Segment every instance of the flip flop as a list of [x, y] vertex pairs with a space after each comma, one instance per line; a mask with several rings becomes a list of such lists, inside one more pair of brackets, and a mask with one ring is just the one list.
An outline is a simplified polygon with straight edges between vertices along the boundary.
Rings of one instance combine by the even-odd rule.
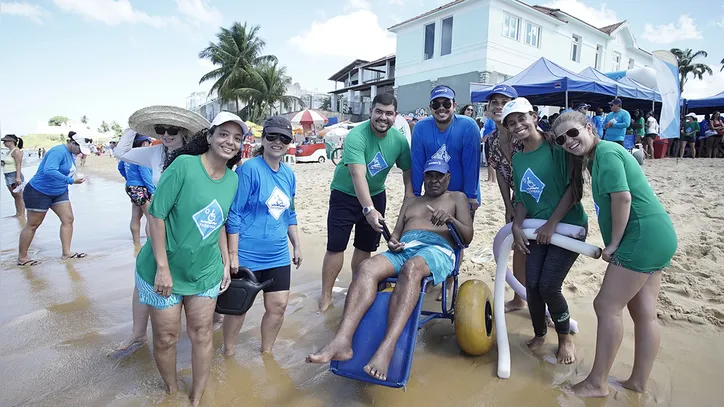
[[17, 265], [22, 267], [25, 266], [34, 266], [39, 264], [42, 262], [35, 260], [29, 260], [23, 263], [17, 262]]
[[73, 253], [68, 259], [78, 259], [87, 257], [87, 255], [86, 253], [76, 252], [77, 253]]

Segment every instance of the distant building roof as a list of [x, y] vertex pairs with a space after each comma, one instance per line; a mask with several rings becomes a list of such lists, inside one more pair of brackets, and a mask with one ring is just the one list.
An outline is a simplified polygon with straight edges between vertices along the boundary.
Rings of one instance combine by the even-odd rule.
[[364, 60], [360, 59], [356, 59], [356, 60], [352, 62], [331, 76], [328, 80], [335, 81], [339, 81], [344, 79], [349, 71], [357, 67], [368, 63], [369, 61]]
[[611, 34], [622, 25], [625, 23], [625, 19], [624, 21], [620, 22], [614, 24], [599, 28], [599, 30], [610, 35]]
[[364, 64], [360, 67], [366, 68], [367, 67], [373, 67], [382, 65], [387, 62], [386, 61], [390, 60], [394, 60], [397, 56], [394, 54], [390, 54], [376, 60]]
[[388, 30], [392, 30], [398, 27], [408, 23], [422, 18], [437, 12], [451, 7], [468, 0], [455, 0], [451, 2], [429, 11], [402, 22], [394, 25], [388, 28]]

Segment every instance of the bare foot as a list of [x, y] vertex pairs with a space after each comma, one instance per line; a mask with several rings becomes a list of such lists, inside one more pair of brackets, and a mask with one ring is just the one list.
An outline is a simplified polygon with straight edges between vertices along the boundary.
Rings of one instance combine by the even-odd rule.
[[505, 303], [505, 313], [518, 310], [523, 309], [527, 306], [526, 301], [525, 301], [520, 297], [516, 295], [512, 300]]
[[224, 356], [230, 357], [235, 355], [235, 346], [224, 346], [223, 349]]
[[639, 393], [645, 393], [646, 391], [646, 387], [645, 383], [640, 383], [630, 378], [627, 380], [619, 383], [623, 386], [623, 387], [632, 391]]
[[332, 339], [334, 340], [317, 352], [307, 356], [306, 361], [308, 363], [317, 363], [322, 364], [330, 362], [332, 360], [344, 361], [352, 359], [353, 355], [353, 351], [351, 347], [351, 343], [347, 343], [341, 340]]
[[561, 364], [570, 364], [575, 362], [575, 347], [569, 335], [559, 335], [559, 345], [556, 356], [557, 356], [557, 362]]
[[531, 351], [535, 353], [536, 352], [544, 345], [545, 341], [545, 337], [540, 337], [536, 336], [528, 342], [527, 341], [527, 345]]
[[546, 315], [546, 322], [547, 326], [551, 328], [555, 328], [555, 325], [552, 319], [549, 315]]
[[[451, 298], [452, 294], [452, 287], [450, 287], [446, 290], [447, 294], [447, 298]], [[437, 301], [442, 301], [443, 295], [443, 291], [441, 290], [436, 300]]]
[[323, 295], [318, 304], [319, 308], [319, 312], [324, 312], [331, 306], [332, 302], [332, 298], [327, 296]]
[[368, 364], [363, 369], [367, 374], [379, 380], [386, 381], [390, 362], [394, 353], [395, 347], [391, 346], [381, 345], [377, 350]]
[[193, 407], [195, 407], [199, 406], [200, 401], [201, 397], [199, 396], [197, 397], [191, 394], [189, 396], [190, 405]]
[[138, 337], [130, 337], [123, 342], [119, 344], [114, 348], [114, 352], [121, 352], [133, 350], [145, 344], [147, 340], [146, 335]]
[[578, 397], [586, 398], [601, 397], [607, 397], [609, 392], [608, 385], [606, 382], [603, 386], [594, 385], [587, 379], [571, 387], [573, 391]]

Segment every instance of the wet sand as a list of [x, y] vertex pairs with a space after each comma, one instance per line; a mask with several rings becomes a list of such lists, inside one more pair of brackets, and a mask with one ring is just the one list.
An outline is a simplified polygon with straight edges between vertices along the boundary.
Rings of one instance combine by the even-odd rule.
[[[573, 318], [578, 320], [582, 331], [574, 337], [579, 362], [570, 366], [554, 365], [555, 338], [550, 334], [542, 355], [531, 355], [524, 344], [533, 333], [526, 310], [507, 315], [511, 343], [512, 375], [507, 381], [496, 378], [496, 349], [481, 357], [466, 357], [456, 344], [453, 327], [448, 321], [433, 321], [420, 330], [411, 376], [406, 391], [369, 385], [337, 377], [327, 371], [328, 365], [307, 365], [303, 357], [327, 343], [338, 325], [350, 276], [348, 264], [340, 276], [332, 310], [322, 316], [315, 312], [325, 240], [325, 219], [332, 164], [295, 165], [299, 185], [297, 206], [304, 251], [303, 268], [293, 272], [292, 294], [273, 357], [260, 355], [259, 325], [263, 309], [260, 296], [248, 316], [233, 359], [221, 356], [221, 332], [215, 333], [212, 375], [201, 405], [210, 406], [364, 406], [368, 405], [453, 406], [719, 406], [724, 393], [718, 379], [724, 368], [722, 293], [724, 283], [718, 262], [722, 257], [718, 208], [723, 192], [707, 188], [712, 173], [722, 173], [724, 160], [659, 160], [647, 163], [644, 170], [672, 216], [680, 239], [680, 249], [664, 278], [659, 308], [662, 327], [661, 349], [651, 377], [649, 394], [638, 395], [616, 386], [606, 400], [581, 400], [566, 390], [589, 372], [593, 357], [596, 319], [591, 305], [606, 264], [589, 259], [579, 259], [565, 285]], [[52, 213], [38, 231], [30, 253], [44, 263], [31, 269], [15, 267], [19, 220], [5, 217], [14, 211], [7, 189], [1, 192], [0, 251], [0, 376], [3, 380], [0, 405], [63, 406], [91, 406], [186, 405], [186, 389], [190, 383], [190, 343], [183, 333], [178, 345], [178, 367], [183, 385], [178, 395], [166, 397], [148, 345], [124, 359], [107, 358], [107, 353], [131, 331], [130, 299], [133, 286], [133, 246], [128, 229], [130, 205], [112, 159], [92, 156], [80, 171], [92, 175], [86, 184], [70, 187], [76, 220], [73, 249], [91, 254], [85, 260], [59, 261], [58, 220]], [[484, 204], [476, 220], [476, 234], [469, 258], [492, 245], [492, 237], [502, 225], [502, 207], [496, 185], [483, 183]], [[625, 338], [612, 372], [614, 378], [626, 379], [633, 360], [633, 331], [629, 316], [625, 313]], [[393, 170], [388, 181], [388, 221], [394, 222], [402, 193], [400, 172]], [[479, 278], [492, 286], [493, 263], [475, 264], [466, 259], [463, 269], [464, 278]], [[592, 244], [602, 244], [588, 195], [584, 204], [589, 211]], [[426, 308], [438, 309], [434, 291], [427, 295]]]

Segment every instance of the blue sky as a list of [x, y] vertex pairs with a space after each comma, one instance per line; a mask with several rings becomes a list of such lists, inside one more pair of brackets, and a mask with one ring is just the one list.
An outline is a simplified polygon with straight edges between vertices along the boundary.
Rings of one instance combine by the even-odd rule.
[[[235, 21], [261, 25], [260, 35], [267, 43], [266, 52], [277, 56], [295, 81], [305, 89], [327, 91], [334, 86], [327, 78], [355, 58], [372, 59], [394, 52], [395, 36], [385, 30], [389, 26], [444, 4], [447, 0], [318, 0], [305, 2], [286, 0], [64, 0], [12, 1], [0, 0], [0, 29], [2, 64], [0, 70], [0, 124], [2, 133], [32, 134], [38, 124], [55, 115], [64, 115], [76, 120], [87, 114], [94, 128], [103, 120], [115, 120], [125, 127], [129, 115], [138, 108], [153, 104], [184, 105], [186, 96], [195, 91], [208, 89], [208, 85], [198, 85], [199, 78], [212, 67], [197, 58], [198, 52], [214, 39], [220, 25], [228, 26]], [[562, 9], [596, 26], [601, 26], [627, 19], [641, 47], [647, 50], [681, 48], [703, 49], [709, 52], [708, 62], [718, 74], [724, 50], [720, 45], [724, 29], [724, 1], [720, 0], [607, 0], [603, 2], [588, 0], [527, 0], [528, 4], [540, 4]], [[689, 81], [686, 96], [705, 96], [724, 90], [724, 75], [719, 74], [704, 81]]]

